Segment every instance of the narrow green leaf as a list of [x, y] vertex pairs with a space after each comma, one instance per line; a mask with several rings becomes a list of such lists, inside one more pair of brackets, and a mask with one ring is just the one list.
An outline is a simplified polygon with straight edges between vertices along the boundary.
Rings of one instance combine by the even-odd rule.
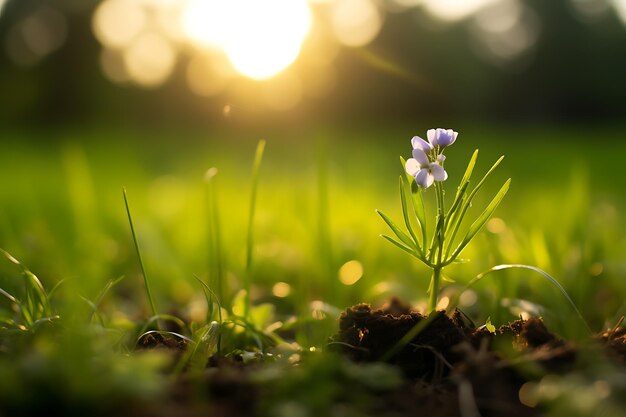
[[6, 291], [1, 288], [0, 289], [0, 295], [2, 295], [4, 296], [12, 302], [16, 304], [18, 304], [18, 300], [12, 295]]
[[211, 297], [213, 297], [218, 307], [218, 314], [219, 322], [221, 325], [222, 321], [222, 315], [221, 308], [222, 310], [221, 302], [219, 298], [211, 288], [202, 280], [198, 276], [194, 274], [194, 278], [202, 285], [205, 295], [205, 297], [208, 307], [211, 303]]
[[511, 180], [509, 178], [504, 184], [496, 195], [479, 217], [473, 222], [464, 238], [451, 257], [451, 258], [446, 261], [446, 264], [451, 263], [460, 253], [474, 237], [483, 226], [490, 218], [506, 194], [509, 188]]
[[[536, 272], [542, 276], [558, 289], [558, 290], [568, 302], [590, 335], [592, 332], [587, 322], [570, 296], [557, 280], [549, 274], [541, 269], [536, 267], [522, 264], [502, 264], [493, 267], [488, 270], [481, 273], [475, 277], [466, 285], [465, 290], [468, 289], [486, 276], [494, 272], [509, 269], [527, 269]], [[450, 303], [451, 306], [456, 303]], [[462, 294], [462, 292], [458, 295]]]
[[387, 235], [379, 235], [390, 242], [402, 250], [406, 252], [415, 257], [418, 257], [414, 250], [408, 247], [389, 236]]
[[[155, 322], [157, 325], [157, 327], [161, 327], [160, 324], [161, 322], [168, 321], [172, 322], [180, 328], [183, 329], [187, 328], [187, 326], [183, 320], [175, 316], [168, 314], [157, 314], [147, 319], [141, 329], [140, 334], [145, 333]], [[157, 330], [158, 333], [162, 330]]]
[[200, 372], [204, 370], [207, 362], [211, 354], [215, 351], [221, 330], [220, 326], [215, 320], [205, 326], [200, 331], [198, 340], [192, 348], [189, 360], [189, 368], [190, 372]]
[[244, 278], [244, 287], [247, 296], [244, 307], [244, 316], [248, 317], [250, 306], [250, 301], [249, 296], [252, 283], [253, 250], [254, 242], [254, 222], [256, 207], [257, 194], [261, 165], [263, 158], [266, 142], [263, 138], [258, 143], [256, 148], [252, 172], [252, 180], [250, 196], [248, 222], [248, 227], [246, 243], [246, 258]]
[[400, 197], [401, 195], [402, 211], [405, 225], [413, 241], [418, 252], [423, 254], [422, 248], [410, 222], [408, 205], [406, 197], [405, 186], [406, 181], [400, 175], [399, 179]]
[[411, 239], [405, 232], [398, 228], [398, 226], [385, 214], [379, 210], [376, 210], [376, 213], [380, 215], [381, 217], [399, 239], [407, 246], [412, 249], [417, 249], [415, 243]]
[[423, 200], [422, 189], [415, 182], [413, 178], [410, 183], [411, 187], [412, 202], [415, 216], [417, 218], [420, 228], [422, 232], [422, 241], [425, 248], [428, 239], [427, 235], [426, 216], [425, 209]]
[[105, 326], [104, 321], [101, 315], [99, 314], [97, 305], [93, 302], [87, 298], [83, 296], [79, 296], [90, 308], [91, 309], [91, 313], [89, 316], [89, 322], [93, 321], [93, 317], [96, 317], [97, 321], [104, 327]]
[[469, 182], [470, 179], [477, 160], [479, 150], [477, 148], [472, 155], [469, 162], [463, 177], [460, 183], [459, 190], [465, 183]]
[[456, 236], [467, 211], [469, 208], [474, 197], [481, 188], [490, 174], [494, 171], [504, 158], [502, 155], [491, 167], [472, 191], [464, 200], [461, 205], [461, 208], [459, 212], [455, 214], [453, 222], [450, 222], [446, 228], [446, 234], [449, 227], [453, 224], [453, 229], [450, 235], [445, 237], [445, 241], [449, 242], [446, 252], [446, 259], [450, 252]]
[[[455, 198], [451, 207], [446, 216], [446, 219], [450, 219], [452, 215], [456, 212], [461, 205], [464, 196], [467, 189], [469, 185], [471, 176], [473, 172], [477, 160], [478, 154], [478, 149], [476, 149], [471, 157], [465, 172], [460, 183], [459, 184]], [[447, 224], [449, 224], [449, 220], [448, 220]]]
[[153, 316], [157, 316], [157, 311], [153, 296], [152, 295], [150, 287], [149, 282], [145, 269], [135, 230], [129, 205], [127, 195], [126, 189], [123, 187], [123, 196], [128, 219], [135, 248], [136, 252], [139, 262], [144, 281], [146, 291], [151, 310]]

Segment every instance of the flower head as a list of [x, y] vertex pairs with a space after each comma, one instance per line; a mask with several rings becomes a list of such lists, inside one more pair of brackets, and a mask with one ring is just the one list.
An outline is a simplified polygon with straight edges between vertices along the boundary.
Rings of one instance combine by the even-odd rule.
[[434, 181], [445, 181], [448, 176], [444, 168], [439, 164], [444, 160], [439, 158], [432, 163], [426, 153], [420, 149], [413, 149], [413, 158], [407, 159], [405, 167], [407, 173], [415, 178], [416, 183], [423, 188], [427, 188], [431, 186]]
[[427, 137], [429, 142], [432, 147], [437, 148], [444, 148], [453, 144], [458, 136], [458, 132], [451, 129], [446, 129], [438, 128], [436, 129], [431, 129], [427, 131]]

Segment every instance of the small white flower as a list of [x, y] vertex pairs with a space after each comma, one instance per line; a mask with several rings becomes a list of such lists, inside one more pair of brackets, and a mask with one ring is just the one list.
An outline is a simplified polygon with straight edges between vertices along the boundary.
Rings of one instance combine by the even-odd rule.
[[445, 170], [440, 164], [445, 158], [440, 158], [438, 157], [436, 162], [431, 162], [425, 152], [420, 149], [413, 149], [413, 158], [407, 159], [405, 167], [407, 173], [415, 178], [416, 183], [423, 188], [427, 188], [431, 186], [434, 181], [445, 181], [448, 176]]

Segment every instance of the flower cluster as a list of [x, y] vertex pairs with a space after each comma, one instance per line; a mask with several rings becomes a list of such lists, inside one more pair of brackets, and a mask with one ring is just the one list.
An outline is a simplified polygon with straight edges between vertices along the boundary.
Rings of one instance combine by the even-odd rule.
[[408, 159], [405, 166], [406, 172], [415, 178], [416, 183], [423, 188], [427, 188], [431, 186], [434, 181], [445, 181], [448, 176], [443, 167], [443, 163], [445, 159], [443, 152], [444, 148], [453, 144], [458, 136], [458, 132], [448, 129], [437, 128], [428, 130], [427, 133], [428, 142], [417, 136], [414, 136], [411, 141], [413, 149], [412, 154], [413, 158]]

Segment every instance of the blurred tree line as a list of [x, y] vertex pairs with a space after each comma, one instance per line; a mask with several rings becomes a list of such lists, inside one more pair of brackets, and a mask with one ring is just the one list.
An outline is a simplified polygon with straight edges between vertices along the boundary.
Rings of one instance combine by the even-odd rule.
[[[527, 0], [527, 4], [536, 12], [540, 23], [539, 36], [531, 51], [518, 59], [497, 64], [481, 58], [469, 40], [468, 25], [462, 22], [446, 26], [429, 24], [427, 16], [419, 9], [401, 13], [388, 13], [382, 30], [374, 42], [362, 49], [342, 48], [336, 60], [337, 80], [333, 93], [323, 98], [305, 100], [295, 109], [283, 113], [260, 109], [247, 112], [243, 117], [252, 121], [327, 122], [388, 122], [432, 118], [436, 119], [457, 118], [503, 122], [512, 121], [526, 123], [622, 121], [626, 108], [626, 26], [615, 13], [606, 13], [592, 19], [582, 19], [574, 13], [570, 1]], [[128, 85], [113, 85], [102, 74], [98, 63], [100, 46], [92, 34], [91, 15], [98, 0], [53, 0], [47, 1], [65, 14], [66, 35], [62, 46], [32, 65], [17, 64], [8, 51], [13, 26], [42, 0], [8, 0], [0, 14], [0, 91], [1, 97], [0, 126], [50, 126], [107, 124], [120, 125], [147, 124], [181, 124], [205, 126], [224, 118], [224, 106], [231, 103], [228, 93], [212, 98], [195, 97], [185, 86], [181, 68], [177, 68], [173, 77], [158, 89], [144, 90]]]

